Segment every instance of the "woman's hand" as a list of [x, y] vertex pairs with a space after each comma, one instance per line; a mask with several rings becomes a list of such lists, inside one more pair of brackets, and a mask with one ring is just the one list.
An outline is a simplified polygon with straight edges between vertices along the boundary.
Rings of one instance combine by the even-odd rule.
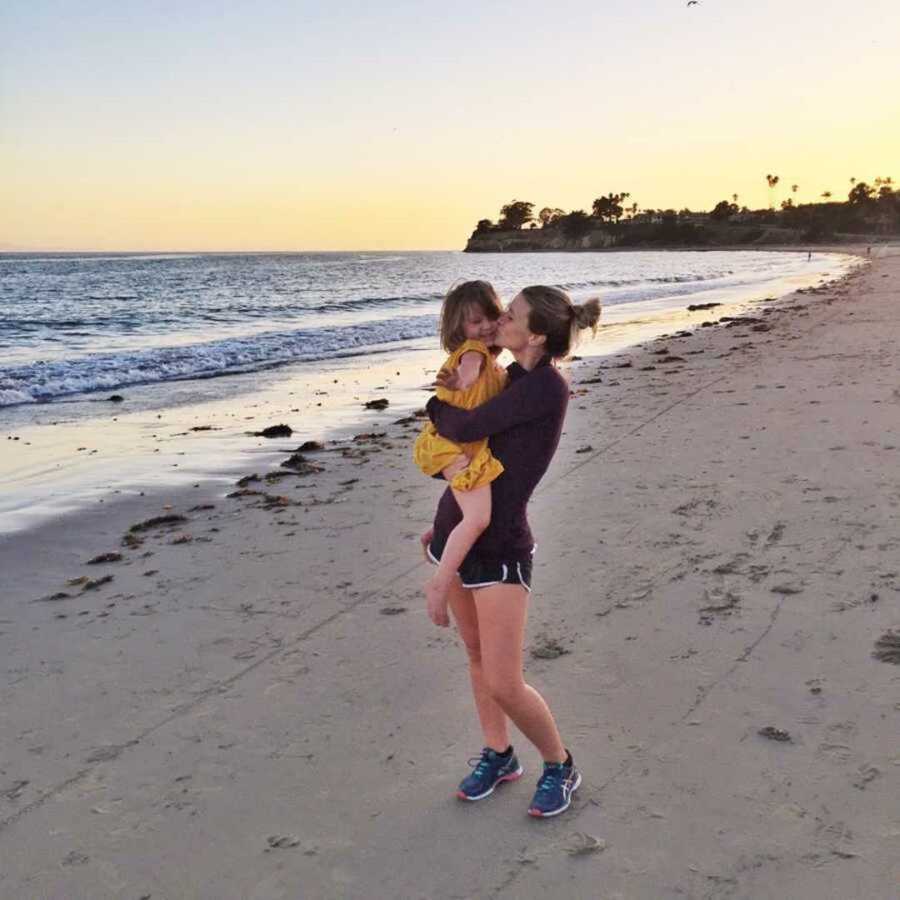
[[[433, 576], [424, 586], [426, 597], [426, 605], [428, 616], [434, 624], [440, 627], [448, 627], [450, 624], [446, 586], [438, 584]], [[431, 562], [428, 552], [434, 533], [433, 527], [429, 529], [420, 536], [420, 543], [422, 547], [423, 555], [427, 562]]]
[[426, 605], [428, 616], [434, 624], [440, 627], [449, 627], [450, 621], [448, 610], [448, 602], [446, 588], [437, 582], [434, 577], [425, 584]]
[[428, 549], [433, 538], [434, 532], [433, 528], [429, 528], [426, 532], [421, 535], [419, 540], [421, 545], [424, 558], [426, 562], [432, 562], [428, 554]]

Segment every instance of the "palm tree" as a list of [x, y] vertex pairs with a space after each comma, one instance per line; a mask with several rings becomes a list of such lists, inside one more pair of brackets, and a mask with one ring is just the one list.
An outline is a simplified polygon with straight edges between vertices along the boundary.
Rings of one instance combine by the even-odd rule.
[[851, 186], [855, 185], [856, 181], [856, 178], [851, 176], [849, 180], [850, 180]]
[[734, 204], [737, 205], [739, 196], [736, 192], [732, 194], [732, 199]]
[[766, 174], [766, 178], [769, 189], [770, 210], [775, 208], [774, 190], [780, 180], [779, 176], [770, 174]]
[[792, 184], [791, 186], [792, 192], [796, 194], [798, 190], [799, 186], [798, 184]]

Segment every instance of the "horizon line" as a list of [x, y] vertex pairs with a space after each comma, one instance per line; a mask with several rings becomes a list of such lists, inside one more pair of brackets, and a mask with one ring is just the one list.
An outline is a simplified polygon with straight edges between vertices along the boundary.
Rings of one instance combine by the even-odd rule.
[[84, 248], [72, 249], [44, 248], [35, 249], [0, 247], [0, 255], [9, 254], [80, 254], [127, 254], [131, 255], [168, 254], [174, 255], [205, 254], [235, 255], [246, 254], [333, 253], [418, 253], [441, 252], [463, 252], [463, 249], [452, 248], [378, 249], [364, 248], [342, 249], [255, 249], [233, 250], [195, 249], [183, 249], [179, 250], [167, 249], [88, 249]]

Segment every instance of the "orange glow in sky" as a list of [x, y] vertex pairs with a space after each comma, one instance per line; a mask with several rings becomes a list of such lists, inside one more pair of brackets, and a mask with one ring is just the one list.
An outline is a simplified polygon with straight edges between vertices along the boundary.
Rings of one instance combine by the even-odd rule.
[[628, 191], [639, 206], [707, 209], [735, 193], [751, 208], [769, 204], [765, 173], [779, 174], [784, 197], [797, 182], [797, 202], [809, 202], [828, 189], [840, 200], [850, 188], [849, 178], [900, 177], [900, 122], [892, 96], [898, 84], [894, 36], [900, 31], [900, 3], [874, 0], [862, 8], [804, 0], [733, 5], [649, 0], [636, 9], [576, 1], [552, 8], [533, 1], [507, 5], [394, 3], [387, 10], [352, 4], [320, 6], [264, 0], [241, 12], [201, 2], [164, 16], [158, 7], [123, 18], [120, 4], [93, 4], [89, 14], [61, 13], [55, 3], [13, 1], [0, 16], [0, 250], [461, 249], [478, 218], [496, 219], [500, 205], [515, 198], [551, 206], [587, 209], [600, 193]]

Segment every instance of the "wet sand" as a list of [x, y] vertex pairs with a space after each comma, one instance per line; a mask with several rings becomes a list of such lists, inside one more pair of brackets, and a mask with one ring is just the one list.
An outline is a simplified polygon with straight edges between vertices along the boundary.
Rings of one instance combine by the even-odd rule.
[[[270, 369], [214, 378], [122, 387], [115, 393], [97, 392], [58, 399], [46, 404], [26, 404], [0, 409], [0, 533], [23, 530], [116, 497], [165, 492], [213, 479], [225, 485], [246, 467], [277, 464], [269, 441], [249, 441], [247, 433], [271, 422], [289, 422], [306, 438], [319, 439], [351, 436], [363, 426], [362, 401], [388, 397], [396, 419], [422, 405], [431, 376], [444, 357], [434, 337], [385, 344], [361, 355], [295, 363]], [[608, 305], [596, 339], [584, 342], [579, 352], [584, 356], [606, 355], [668, 332], [694, 326], [705, 317], [684, 307], [712, 300], [728, 307], [730, 315], [740, 315], [753, 301], [837, 277], [856, 263], [855, 257], [831, 247], [789, 276], [770, 277], [758, 283], [691, 291], [690, 295]]]
[[[4, 588], [0, 602], [0, 897], [96, 898], [531, 897], [890, 898], [896, 894], [900, 837], [900, 670], [891, 635], [900, 630], [900, 386], [900, 247], [888, 247], [867, 267], [836, 285], [757, 305], [744, 317], [653, 342], [609, 360], [586, 359], [571, 368], [573, 395], [562, 444], [530, 507], [539, 546], [528, 638], [528, 676], [546, 694], [585, 777], [572, 810], [555, 821], [534, 821], [524, 814], [540, 765], [533, 749], [518, 741], [526, 777], [479, 804], [461, 805], [451, 794], [480, 743], [459, 640], [427, 621], [419, 589], [428, 573], [417, 546], [441, 490], [414, 470], [409, 451], [419, 420], [396, 424], [393, 410], [373, 414], [366, 435], [310, 450], [278, 479], [249, 481], [224, 498], [217, 484], [119, 500], [0, 542]], [[129, 531], [154, 516], [185, 516], [185, 520]], [[279, 441], [285, 457], [307, 436]], [[85, 564], [104, 553], [122, 553], [120, 561]]]

